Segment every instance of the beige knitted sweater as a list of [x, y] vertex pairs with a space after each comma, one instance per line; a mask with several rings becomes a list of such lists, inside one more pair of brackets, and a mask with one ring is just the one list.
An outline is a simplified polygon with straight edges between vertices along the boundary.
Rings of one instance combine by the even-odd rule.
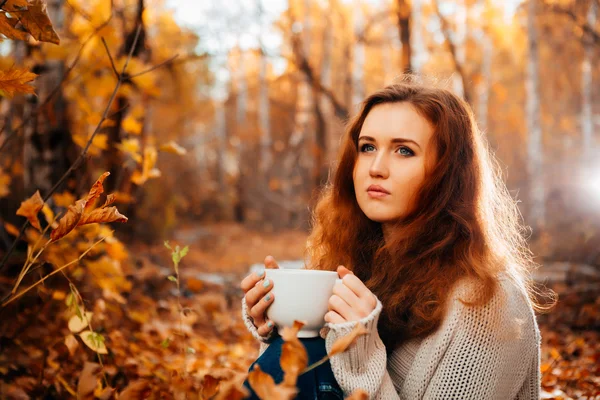
[[[458, 299], [469, 300], [477, 287], [465, 280], [455, 285], [452, 291], [446, 316], [438, 330], [423, 339], [405, 342], [388, 357], [377, 330], [377, 324], [383, 304], [378, 300], [376, 309], [361, 321], [369, 331], [369, 335], [361, 336], [346, 352], [332, 356], [330, 362], [335, 378], [346, 396], [359, 388], [368, 391], [370, 399], [386, 400], [401, 399], [495, 399], [501, 400], [516, 399], [540, 399], [540, 334], [533, 310], [521, 286], [506, 277], [501, 277], [498, 292], [487, 305], [475, 308], [464, 305]], [[320, 333], [326, 341], [326, 348], [329, 353], [333, 343], [339, 338], [349, 333], [357, 322], [348, 322], [337, 324], [327, 323]], [[244, 299], [242, 303], [242, 317], [250, 332], [261, 342], [259, 354], [263, 353], [275, 336], [273, 330], [268, 337], [262, 337], [257, 334]]]

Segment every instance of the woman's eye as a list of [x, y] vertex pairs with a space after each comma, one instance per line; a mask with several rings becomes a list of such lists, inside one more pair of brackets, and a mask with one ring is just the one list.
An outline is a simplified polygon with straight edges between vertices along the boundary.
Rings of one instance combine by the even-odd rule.
[[374, 146], [370, 144], [364, 144], [360, 147], [360, 151], [363, 152], [367, 151], [367, 148], [373, 148], [374, 150]]
[[414, 155], [414, 152], [408, 148], [406, 147], [402, 147], [397, 150], [399, 151], [401, 155], [407, 156], [411, 156]]

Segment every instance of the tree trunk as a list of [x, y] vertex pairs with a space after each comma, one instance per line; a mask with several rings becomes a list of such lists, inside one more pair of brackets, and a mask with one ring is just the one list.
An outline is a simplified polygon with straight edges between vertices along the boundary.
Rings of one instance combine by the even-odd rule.
[[[24, 126], [24, 139], [23, 154], [24, 176], [23, 174], [25, 192], [29, 195], [39, 189], [42, 196], [46, 195], [55, 183], [59, 180], [69, 167], [69, 150], [73, 148], [68, 122], [67, 105], [61, 89], [53, 98], [40, 109], [38, 104], [46, 100], [61, 80], [65, 71], [65, 66], [63, 60], [46, 59], [44, 63], [35, 65], [31, 70], [41, 75], [36, 79], [36, 96], [31, 96], [25, 106], [24, 115], [26, 122]], [[47, 3], [48, 14], [58, 32], [63, 28], [63, 0], [52, 0]], [[21, 45], [27, 46], [26, 42]]]
[[412, 31], [410, 36], [411, 42], [411, 68], [413, 73], [418, 74], [422, 73], [422, 68], [426, 57], [425, 52], [425, 47], [423, 39], [422, 14], [422, 0], [413, 0], [411, 12], [411, 27]]
[[527, 120], [528, 155], [529, 198], [529, 203], [530, 207], [529, 216], [531, 223], [530, 225], [536, 230], [544, 228], [545, 220], [545, 204], [544, 187], [542, 134], [540, 112], [539, 83], [539, 64], [538, 35], [535, 22], [537, 15], [536, 4], [537, 0], [528, 0], [527, 29], [528, 45], [529, 53], [527, 63], [527, 75], [526, 80], [527, 102], [526, 106]]
[[411, 33], [411, 7], [407, 0], [397, 0], [396, 8], [399, 35], [402, 46], [402, 50], [401, 69], [403, 73], [408, 73], [412, 72], [411, 61], [411, 56], [412, 58], [410, 41]]
[[[362, 101], [365, 95], [364, 90], [364, 84], [363, 80], [364, 76], [365, 48], [363, 41], [355, 40], [352, 66], [353, 86], [353, 93], [352, 104], [354, 108]], [[355, 0], [354, 3], [354, 12], [353, 16], [354, 24], [354, 36], [358, 37], [364, 28], [364, 18], [363, 11], [361, 8], [361, 1]]]

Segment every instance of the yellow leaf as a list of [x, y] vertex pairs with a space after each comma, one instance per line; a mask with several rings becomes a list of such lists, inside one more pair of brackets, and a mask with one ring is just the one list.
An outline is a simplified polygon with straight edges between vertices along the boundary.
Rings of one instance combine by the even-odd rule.
[[70, 205], [74, 203], [76, 199], [74, 195], [67, 191], [65, 191], [61, 193], [56, 193], [52, 195], [54, 202], [57, 206], [66, 208]]
[[30, 198], [22, 202], [16, 214], [27, 218], [32, 226], [40, 231], [41, 231], [41, 227], [37, 215], [42, 208], [43, 208], [44, 202], [40, 194], [38, 189]]
[[140, 185], [146, 182], [148, 179], [158, 177], [161, 175], [160, 171], [154, 167], [157, 159], [157, 150], [151, 146], [147, 146], [144, 151], [144, 159], [141, 173], [136, 170], [132, 175], [131, 179], [135, 184]]
[[75, 333], [79, 333], [84, 329], [88, 327], [94, 313], [87, 311], [82, 314], [82, 319], [77, 314], [71, 317], [68, 323], [68, 327], [71, 332]]
[[142, 128], [142, 124], [139, 122], [134, 118], [130, 116], [126, 117], [122, 124], [122, 127], [126, 132], [137, 135], [141, 134]]
[[78, 341], [76, 339], [73, 335], [69, 334], [71, 335], [66, 336], [64, 342], [71, 356], [73, 356], [74, 352], [75, 352], [79, 345]]
[[173, 153], [179, 155], [184, 155], [187, 153], [186, 149], [179, 145], [175, 142], [171, 140], [171, 141], [168, 142], [160, 146], [160, 150], [163, 151]]
[[54, 221], [55, 216], [54, 213], [50, 207], [46, 204], [45, 203], [42, 209], [42, 213], [43, 213], [48, 224], [52, 224]]
[[122, 143], [117, 144], [116, 147], [123, 152], [131, 156], [137, 163], [141, 163], [142, 159], [140, 153], [140, 144], [138, 138], [128, 138], [130, 139], [125, 139], [120, 142]]
[[13, 236], [18, 236], [19, 230], [17, 227], [7, 222], [4, 222], [4, 226], [6, 231]]
[[96, 352], [100, 354], [109, 354], [103, 340], [102, 336], [89, 330], [87, 330], [80, 333], [79, 335], [84, 343], [91, 349]]
[[33, 81], [38, 75], [28, 71], [29, 70], [12, 68], [6, 71], [0, 71], [0, 95], [11, 98], [18, 93], [25, 93], [34, 94], [34, 87], [27, 84], [29, 82]]

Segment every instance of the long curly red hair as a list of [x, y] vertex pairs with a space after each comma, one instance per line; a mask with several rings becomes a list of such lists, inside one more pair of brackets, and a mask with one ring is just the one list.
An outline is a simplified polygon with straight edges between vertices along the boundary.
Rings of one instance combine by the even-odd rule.
[[[358, 113], [348, 123], [333, 176], [321, 192], [312, 215], [312, 229], [307, 242], [305, 257], [307, 268], [335, 271], [338, 265], [345, 265], [381, 300], [383, 307], [378, 324], [378, 331], [389, 353], [407, 339], [426, 336], [438, 328], [443, 318], [451, 285], [463, 277], [475, 278], [482, 290], [474, 301], [463, 303], [473, 306], [485, 304], [498, 289], [498, 274], [503, 272], [519, 284], [527, 293], [533, 307], [538, 311], [545, 309], [536, 299], [537, 290], [530, 277], [530, 270], [536, 267], [526, 241], [527, 228], [521, 224], [519, 211], [501, 177], [501, 169], [478, 128], [469, 104], [448, 90], [418, 82], [414, 79], [406, 79], [375, 92], [364, 100]], [[358, 154], [358, 138], [364, 121], [369, 112], [380, 103], [408, 102], [435, 127], [432, 142], [437, 150], [437, 159], [417, 193], [412, 211], [395, 224], [394, 228], [385, 242], [381, 224], [368, 219], [357, 203], [353, 181], [353, 171]]]

